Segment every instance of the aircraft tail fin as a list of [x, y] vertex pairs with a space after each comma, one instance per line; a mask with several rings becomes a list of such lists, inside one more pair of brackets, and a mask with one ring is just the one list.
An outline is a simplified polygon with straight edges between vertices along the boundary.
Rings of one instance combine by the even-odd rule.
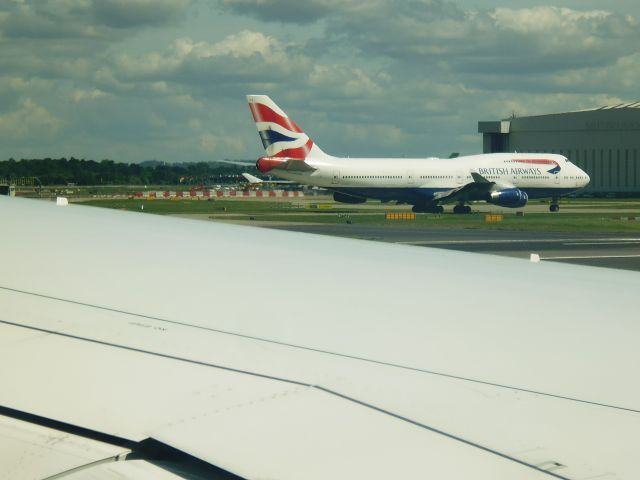
[[305, 160], [325, 156], [324, 152], [310, 139], [295, 122], [266, 95], [247, 95], [247, 100], [267, 157], [286, 158], [292, 160]]

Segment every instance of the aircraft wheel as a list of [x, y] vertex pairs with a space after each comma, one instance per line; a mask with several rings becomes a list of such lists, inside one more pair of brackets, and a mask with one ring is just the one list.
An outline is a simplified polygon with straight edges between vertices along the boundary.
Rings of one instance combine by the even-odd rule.
[[469, 206], [464, 206], [463, 213], [468, 214], [472, 213], [471, 212], [471, 207]]
[[444, 213], [444, 209], [442, 206], [434, 205], [414, 205], [411, 210], [415, 213], [427, 213], [440, 214]]
[[551, 204], [549, 208], [550, 211], [553, 212], [558, 212], [560, 208], [558, 204]]
[[455, 205], [453, 209], [453, 213], [456, 214], [460, 214], [464, 213], [464, 205]]

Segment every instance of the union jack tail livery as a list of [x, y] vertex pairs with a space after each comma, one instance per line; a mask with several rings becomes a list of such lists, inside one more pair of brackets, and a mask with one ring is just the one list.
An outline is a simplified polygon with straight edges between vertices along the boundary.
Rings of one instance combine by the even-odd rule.
[[274, 164], [284, 161], [298, 160], [303, 161], [309, 158], [324, 156], [324, 154], [293, 120], [266, 95], [248, 95], [247, 100], [260, 137], [266, 152], [266, 158], [271, 160]]

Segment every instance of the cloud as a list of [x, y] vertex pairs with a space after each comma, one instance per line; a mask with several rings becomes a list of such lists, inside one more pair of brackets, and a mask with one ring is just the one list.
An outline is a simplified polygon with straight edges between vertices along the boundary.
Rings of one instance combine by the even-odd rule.
[[72, 97], [75, 102], [91, 101], [108, 95], [103, 91], [93, 88], [95, 89], [87, 90], [78, 89], [74, 91]]
[[236, 155], [244, 151], [246, 139], [237, 135], [225, 135], [223, 136], [218, 133], [205, 132], [200, 135], [199, 147], [201, 151], [210, 154], [216, 154], [220, 155], [222, 151], [230, 155]]
[[112, 38], [122, 34], [122, 29], [133, 29], [141, 27], [158, 26], [173, 24], [184, 18], [190, 4], [191, 0], [25, 0], [18, 2], [5, 2], [0, 8], [0, 31], [4, 37], [13, 38], [54, 39], [74, 39], [81, 38], [98, 40]]
[[347, 14], [333, 18], [327, 22], [329, 32], [351, 42], [367, 54], [384, 55], [396, 62], [413, 65], [413, 70], [440, 68], [444, 67], [457, 72], [473, 73], [551, 71], [611, 64], [618, 58], [632, 52], [640, 39], [640, 33], [637, 23], [632, 17], [600, 11], [579, 11], [554, 7], [541, 7], [518, 9], [500, 8], [489, 11], [465, 11], [448, 2], [412, 0], [397, 5], [387, 1], [381, 7], [382, 11], [360, 10], [358, 16]]
[[7, 139], [11, 139], [12, 142], [38, 135], [43, 135], [48, 137], [56, 133], [63, 124], [62, 120], [53, 116], [47, 109], [35, 103], [29, 98], [23, 101], [18, 110], [10, 112], [0, 116], [0, 137]]
[[550, 6], [540, 6], [529, 8], [497, 8], [490, 10], [466, 10], [458, 4], [443, 0], [407, 0], [400, 2], [384, 0], [348, 0], [344, 1], [320, 0], [299, 3], [309, 10], [308, 14], [286, 15], [287, 9], [284, 0], [222, 0], [222, 6], [237, 12], [265, 19], [277, 19], [282, 22], [301, 23], [324, 20], [327, 35], [334, 38], [336, 44], [348, 44], [360, 50], [363, 54], [387, 58], [396, 63], [412, 66], [412, 71], [448, 67], [458, 72], [473, 73], [544, 71], [548, 72], [611, 64], [618, 58], [632, 53], [640, 40], [640, 31], [637, 20], [633, 16], [599, 10], [582, 11]]
[[131, 37], [158, 26], [172, 24], [184, 18], [191, 0], [133, 0], [129, 1], [109, 0], [20, 0], [0, 3], [0, 63], [4, 72], [23, 77], [35, 77], [52, 80], [97, 81], [99, 76], [104, 83], [126, 90], [126, 86], [118, 85], [114, 78], [109, 79], [108, 68], [98, 73], [103, 67], [104, 61], [118, 45], [128, 42]]
[[187, 38], [176, 41], [176, 51], [183, 57], [191, 56], [202, 59], [206, 58], [217, 57], [247, 58], [256, 55], [269, 59], [277, 56], [279, 61], [284, 60], [284, 53], [285, 46], [273, 37], [265, 35], [260, 32], [245, 31], [230, 35], [221, 41], [213, 44], [205, 42], [195, 42]]
[[245, 14], [263, 20], [271, 22], [292, 23], [296, 23], [305, 24], [312, 23], [328, 15], [333, 9], [337, 9], [342, 2], [339, 0], [310, 0], [300, 1], [280, 0], [221, 0], [221, 5], [226, 9], [239, 14]]
[[88, 4], [81, 2], [54, 2], [50, 1], [30, 2], [6, 2], [0, 9], [0, 31], [3, 37], [12, 38], [33, 38], [42, 39], [61, 38], [94, 37], [98, 36], [98, 30], [88, 21]]
[[257, 32], [245, 30], [228, 36], [217, 42], [195, 41], [190, 38], [181, 38], [175, 41], [172, 46], [163, 52], [150, 52], [136, 56], [125, 53], [115, 56], [103, 72], [103, 76], [113, 83], [123, 84], [144, 81], [186, 86], [197, 89], [204, 95], [218, 97], [235, 94], [239, 98], [252, 88], [269, 83], [295, 83], [302, 80], [311, 67], [311, 61], [295, 46], [281, 41], [272, 36]]
[[163, 26], [175, 23], [184, 18], [192, 0], [93, 0], [92, 7], [95, 21], [100, 24], [119, 29], [147, 26]]
[[574, 109], [637, 99], [637, 80], [640, 73], [640, 28], [635, 17], [618, 5], [598, 6], [594, 0], [563, 0], [576, 8], [545, 6], [543, 0], [314, 0], [295, 2], [280, 0], [218, 0], [216, 9], [207, 0], [25, 0], [0, 3], [0, 133], [13, 143], [3, 144], [4, 156], [69, 155], [128, 160], [159, 158], [166, 160], [205, 160], [215, 156], [252, 157], [261, 154], [261, 147], [243, 98], [246, 93], [268, 93], [329, 153], [354, 155], [446, 155], [453, 150], [470, 153], [482, 148], [476, 131], [478, 120], [506, 117], [514, 111], [522, 115]]
[[329, 65], [319, 64], [315, 64], [309, 75], [308, 83], [310, 88], [319, 88], [333, 92], [333, 94], [339, 93], [341, 97], [351, 97], [372, 96], [381, 95], [384, 91], [380, 84], [383, 83], [388, 83], [389, 77], [385, 75], [379, 75], [377, 79], [370, 76], [362, 70], [357, 68], [342, 64], [335, 64]]
[[8, 105], [14, 106], [17, 105], [16, 99], [20, 99], [21, 95], [30, 94], [45, 93], [49, 91], [52, 82], [48, 80], [36, 78], [27, 78], [17, 75], [5, 75], [0, 77], [0, 112]]

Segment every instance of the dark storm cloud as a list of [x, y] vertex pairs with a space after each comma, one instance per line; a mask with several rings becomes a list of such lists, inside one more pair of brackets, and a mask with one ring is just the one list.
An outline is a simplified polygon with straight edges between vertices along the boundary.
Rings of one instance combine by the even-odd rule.
[[44, 1], [33, 0], [22, 2], [7, 2], [0, 6], [0, 34], [7, 38], [63, 39], [85, 38], [90, 39], [106, 39], [117, 35], [114, 29], [133, 29], [138, 27], [161, 26], [174, 23], [184, 17], [190, 4], [190, 0], [53, 0]]
[[266, 21], [273, 22], [307, 24], [312, 23], [328, 15], [337, 10], [341, 2], [338, 0], [307, 0], [303, 1], [277, 0], [220, 0], [222, 7], [227, 10], [240, 14], [248, 15]]
[[53, 39], [87, 37], [98, 37], [101, 33], [91, 21], [91, 13], [90, 4], [84, 2], [34, 1], [26, 2], [6, 2], [0, 6], [0, 33], [3, 37], [16, 38]]
[[174, 23], [183, 18], [191, 2], [190, 0], [94, 0], [93, 7], [96, 21], [109, 27], [116, 28], [133, 28], [143, 26], [162, 26]]

